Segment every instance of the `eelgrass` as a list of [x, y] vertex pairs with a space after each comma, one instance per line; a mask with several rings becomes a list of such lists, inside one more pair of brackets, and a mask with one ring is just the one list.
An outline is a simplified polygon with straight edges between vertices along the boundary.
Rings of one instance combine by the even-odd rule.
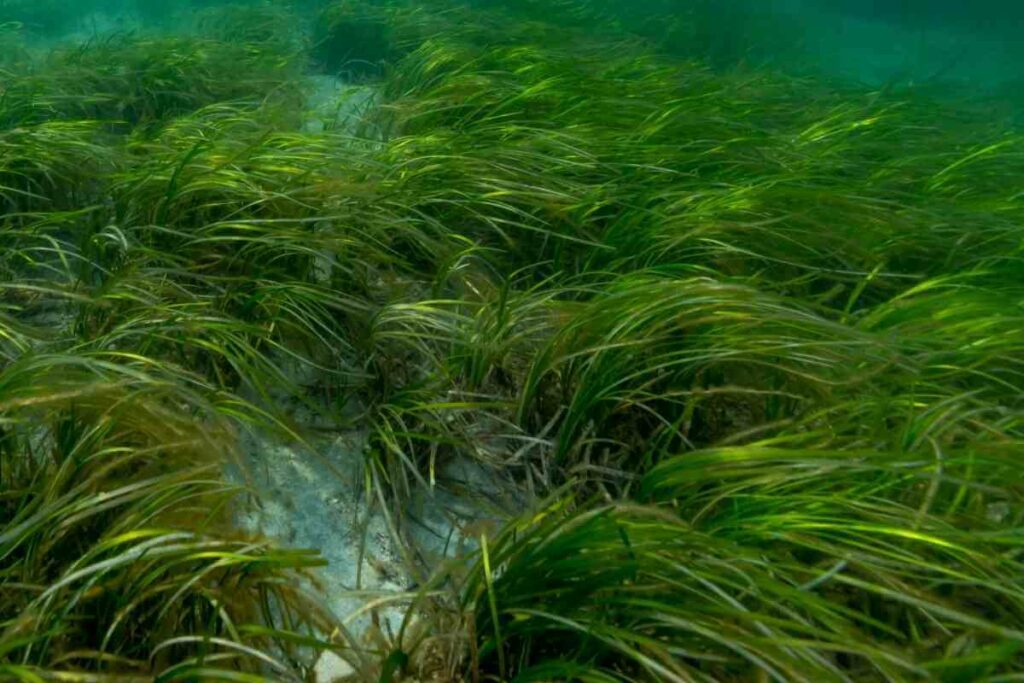
[[[935, 677], [979, 680], [1015, 668], [1020, 647], [1021, 567], [1012, 551], [1014, 534], [1001, 511], [1019, 506], [1019, 499], [995, 484], [1013, 469], [1015, 445], [949, 453], [932, 460], [891, 452], [837, 451], [756, 444], [691, 453], [666, 461], [643, 478], [640, 495], [647, 505], [619, 503], [569, 513], [565, 501], [513, 526], [488, 547], [465, 588], [480, 645], [472, 664], [502, 680], [743, 680], [760, 676], [778, 680], [900, 680]], [[967, 600], [950, 602], [951, 593]]]
[[[395, 181], [427, 230], [456, 224], [479, 245], [459, 257], [453, 301], [433, 299], [401, 307], [403, 336], [421, 360], [409, 380], [432, 417], [399, 430], [416, 436], [399, 449], [395, 472], [418, 462], [435, 470], [439, 452], [466, 452], [464, 427], [452, 438], [466, 400], [447, 403], [440, 396], [487, 396], [476, 454], [492, 460], [497, 442], [533, 482], [571, 477], [607, 497], [640, 491], [634, 476], [649, 469], [644, 484], [667, 478], [673, 452], [732, 442], [736, 455], [766, 453], [765, 472], [794, 487], [777, 493], [757, 479], [750, 502], [714, 485], [724, 466], [692, 456], [702, 483], [661, 496], [673, 509], [618, 506], [513, 528], [476, 568], [465, 594], [479, 645], [466, 654], [476, 675], [503, 680], [735, 679], [852, 680], [946, 676], [978, 678], [1017, 670], [1019, 567], [999, 549], [1013, 537], [1018, 493], [1006, 468], [1019, 448], [1019, 199], [1013, 187], [987, 180], [1017, 175], [1019, 142], [983, 120], [952, 111], [944, 121], [913, 100], [845, 92], [762, 74], [715, 75], [701, 68], [544, 45], [482, 48], [474, 41], [433, 38], [396, 65], [383, 113], [402, 172]], [[808, 482], [788, 474], [788, 452], [770, 450], [788, 443], [840, 464]], [[520, 279], [512, 292], [489, 275], [532, 265], [540, 290]], [[501, 332], [472, 336], [486, 311], [501, 311]], [[525, 435], [544, 434], [544, 445], [518, 449], [507, 415]], [[737, 535], [703, 519], [719, 507], [736, 522]], [[506, 334], [523, 338], [493, 355], [486, 350]], [[403, 391], [401, 415], [415, 414]], [[435, 416], [444, 404], [453, 413], [447, 422]], [[707, 616], [694, 598], [709, 600]]]
[[[450, 486], [447, 466], [474, 461], [521, 498], [552, 501], [480, 539], [478, 552], [433, 577], [399, 633], [356, 662], [358, 676], [444, 675], [482, 680], [1005, 680], [1020, 673], [1024, 620], [1017, 547], [1022, 509], [1016, 463], [1024, 436], [1021, 138], [968, 106], [910, 93], [874, 92], [759, 70], [722, 72], [650, 49], [652, 25], [618, 24], [590, 37], [583, 28], [615, 6], [519, 3], [512, 8], [331, 3], [307, 45], [279, 6], [204, 12], [188, 37], [128, 36], [37, 57], [15, 53], [0, 110], [0, 453], [5, 492], [0, 500], [0, 674], [23, 679], [300, 680], [321, 648], [341, 649], [339, 626], [302, 587], [317, 558], [230, 531], [231, 489], [220, 476], [239, 429], [264, 428], [294, 438], [309, 430], [286, 406], [302, 405], [321, 429], [365, 431], [367, 497], [386, 512], [401, 539], [416, 494]], [[301, 131], [302, 68], [307, 64], [364, 78], [380, 76], [378, 105], [351, 130]]]
[[151, 680], [156, 673], [164, 680], [239, 680], [237, 672], [274, 673], [278, 680], [296, 680], [297, 663], [308, 659], [301, 646], [334, 629], [331, 619], [307, 593], [305, 574], [321, 563], [315, 553], [277, 550], [262, 542], [240, 538], [229, 529], [231, 500], [239, 493], [223, 481], [216, 463], [230, 456], [231, 443], [198, 377], [192, 386], [181, 382], [181, 371], [132, 353], [28, 353], [4, 367], [1, 379], [3, 482], [0, 586], [3, 639], [0, 670], [6, 680]]

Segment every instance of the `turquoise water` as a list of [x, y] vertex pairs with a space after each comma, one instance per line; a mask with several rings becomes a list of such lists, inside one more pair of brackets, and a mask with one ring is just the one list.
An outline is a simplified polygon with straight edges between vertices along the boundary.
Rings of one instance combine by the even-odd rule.
[[[873, 84], [902, 83], [949, 83], [989, 88], [1002, 86], [1020, 79], [1023, 49], [1019, 37], [1024, 26], [1024, 4], [1012, 2], [977, 2], [910, 0], [650, 0], [646, 3], [620, 2], [606, 3], [629, 22], [642, 23], [646, 11], [670, 12], [699, 18], [698, 33], [691, 42], [682, 35], [667, 39], [667, 48], [709, 58], [720, 66], [729, 67], [741, 62], [766, 63], [805, 73], [821, 73]], [[649, 35], [656, 36], [665, 26], [653, 27]]]
[[[743, 63], [771, 64], [791, 71], [825, 74], [872, 84], [946, 84], [990, 89], [1009, 88], [1020, 82], [1024, 51], [1019, 38], [1024, 27], [1024, 4], [1004, 1], [966, 2], [951, 0], [595, 0], [580, 4], [603, 13], [604, 20], [623, 23], [672, 52], [706, 58], [723, 69]], [[1, 0], [0, 23], [18, 23], [37, 42], [44, 43], [70, 35], [96, 35], [160, 25], [173, 28], [175, 20], [216, 5], [235, 4], [208, 0], [173, 2], [169, 0], [80, 0], [74, 3], [51, 0]], [[533, 6], [544, 14], [544, 3], [492, 0], [478, 0], [479, 5]], [[295, 3], [311, 15], [324, 3], [320, 0], [306, 0]], [[675, 15], [686, 28], [666, 24], [663, 17]], [[420, 3], [429, 12], [431, 3]]]

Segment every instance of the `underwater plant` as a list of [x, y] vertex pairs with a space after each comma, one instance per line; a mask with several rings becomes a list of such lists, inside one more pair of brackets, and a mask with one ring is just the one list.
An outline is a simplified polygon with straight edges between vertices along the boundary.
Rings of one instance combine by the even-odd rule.
[[[672, 44], [708, 29], [710, 5], [653, 3], [645, 20], [623, 2], [329, 2], [146, 4], [152, 25], [83, 42], [11, 14], [0, 61], [0, 679], [23, 681], [313, 681], [327, 655], [348, 663], [337, 680], [612, 681], [1010, 680], [1024, 672], [1024, 574], [1018, 549], [1024, 515], [1018, 460], [1024, 437], [1024, 137], [986, 102], [926, 89], [876, 89], [734, 61], [742, 42]], [[359, 524], [380, 514], [403, 569], [403, 591], [373, 597], [354, 615], [332, 614], [319, 549], [290, 549], [240, 523], [261, 500], [247, 469], [283, 452], [247, 453], [253, 434], [320, 459], [312, 477], [353, 477]], [[424, 516], [441, 506], [449, 534], [427, 548]], [[328, 126], [306, 107], [313, 99], [336, 110]], [[34, 30], [53, 35], [53, 50], [32, 49]], [[359, 445], [342, 457], [326, 445], [342, 438]], [[344, 523], [324, 506], [325, 528]]]

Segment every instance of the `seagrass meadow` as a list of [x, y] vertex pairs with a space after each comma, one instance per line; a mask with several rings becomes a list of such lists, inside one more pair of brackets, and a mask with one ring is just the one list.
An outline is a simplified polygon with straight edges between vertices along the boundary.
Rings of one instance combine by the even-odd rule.
[[[1019, 90], [1011, 68], [983, 83], [970, 68], [943, 64], [911, 79], [860, 79], [813, 66], [812, 29], [746, 2], [590, 0], [300, 0], [270, 3], [0, 0], [0, 681], [79, 683], [222, 681], [711, 682], [1024, 681], [1024, 147]], [[307, 473], [282, 504], [283, 465]], [[1007, 30], [1020, 16], [972, 24], [971, 31]]]

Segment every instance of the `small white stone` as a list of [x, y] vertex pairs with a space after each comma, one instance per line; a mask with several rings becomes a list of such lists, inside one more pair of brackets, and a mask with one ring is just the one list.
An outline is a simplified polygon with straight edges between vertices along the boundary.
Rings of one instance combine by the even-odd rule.
[[333, 683], [344, 680], [356, 672], [350, 664], [335, 653], [331, 651], [325, 651], [321, 656], [317, 662], [314, 671], [314, 678], [317, 683]]

